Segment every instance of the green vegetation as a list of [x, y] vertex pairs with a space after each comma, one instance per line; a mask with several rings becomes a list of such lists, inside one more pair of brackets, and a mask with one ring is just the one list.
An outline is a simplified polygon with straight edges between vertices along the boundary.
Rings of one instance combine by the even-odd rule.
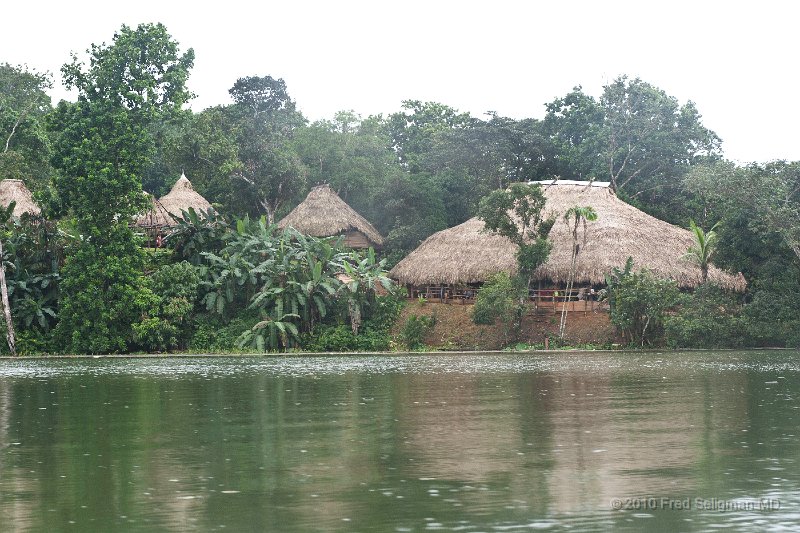
[[476, 299], [472, 315], [475, 324], [495, 324], [498, 320], [503, 328], [504, 343], [506, 344], [519, 335], [523, 316], [526, 309], [526, 300], [527, 284], [518, 277], [512, 278], [506, 273], [498, 273], [491, 277], [483, 286]]
[[410, 350], [418, 349], [424, 346], [424, 340], [426, 335], [431, 332], [435, 325], [436, 321], [436, 316], [418, 316], [412, 313], [407, 319], [403, 327], [401, 335], [404, 345]]
[[626, 341], [632, 345], [641, 347], [661, 344], [664, 339], [664, 323], [667, 313], [680, 302], [680, 294], [674, 281], [659, 279], [648, 271], [633, 272], [633, 261], [629, 258], [624, 269], [614, 269], [607, 279], [607, 298], [610, 306], [611, 320], [614, 325], [621, 333]]
[[[574, 285], [574, 281], [576, 270], [576, 263], [580, 248], [578, 236], [579, 228], [583, 227], [583, 245], [586, 245], [587, 235], [587, 222], [589, 222], [597, 220], [597, 214], [594, 208], [590, 206], [573, 206], [566, 211], [563, 216], [564, 222], [571, 226], [572, 241], [570, 271], [566, 286], [566, 294], [570, 295]], [[568, 310], [565, 304], [562, 309], [559, 330], [559, 338], [563, 340], [566, 329]]]
[[[508, 340], [515, 336], [532, 272], [549, 257], [547, 235], [555, 221], [544, 218], [542, 191], [522, 182], [558, 178], [608, 180], [618, 196], [659, 218], [694, 231], [697, 243], [688, 251], [706, 281], [709, 262], [747, 277], [746, 294], [727, 296], [705, 283], [695, 294], [681, 293], [672, 283], [626, 268], [610, 274], [608, 292], [612, 319], [627, 342], [637, 345], [706, 346], [797, 346], [800, 337], [800, 162], [777, 161], [740, 166], [724, 160], [718, 135], [704, 127], [698, 110], [640, 79], [616, 78], [595, 99], [579, 87], [545, 105], [545, 119], [512, 119], [492, 113], [478, 118], [438, 102], [405, 101], [398, 112], [365, 118], [346, 110], [311, 124], [300, 113], [285, 80], [265, 74], [231, 80], [231, 103], [196, 112], [184, 108], [191, 96], [186, 85], [195, 57], [191, 48], [184, 52], [161, 24], [146, 24], [133, 28], [122, 26], [107, 44], [95, 45], [62, 68], [66, 85], [77, 91], [77, 102], [49, 103], [50, 77], [29, 68], [0, 64], [0, 178], [24, 179], [49, 221], [5, 220], [1, 238], [10, 307], [21, 353], [54, 352], [108, 353], [138, 351], [202, 350], [384, 349], [395, 345], [390, 333], [402, 301], [396, 292], [379, 296], [388, 269], [432, 233], [480, 215], [489, 229], [519, 244], [518, 280], [497, 277], [482, 290], [475, 309], [475, 321], [503, 321]], [[376, 226], [388, 243], [378, 254], [346, 251], [337, 242], [278, 231], [273, 225], [319, 183], [330, 183], [345, 201]], [[187, 212], [156, 250], [146, 250], [128, 222], [147, 205], [141, 190], [162, 196], [183, 170], [217, 213]], [[591, 217], [575, 210], [569, 219], [577, 256], [580, 227]], [[400, 340], [414, 346], [422, 330], [414, 322]]]

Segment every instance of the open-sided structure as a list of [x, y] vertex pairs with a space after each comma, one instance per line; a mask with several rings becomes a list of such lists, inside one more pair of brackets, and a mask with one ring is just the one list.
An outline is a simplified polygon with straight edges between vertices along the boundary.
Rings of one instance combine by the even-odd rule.
[[[549, 237], [553, 245], [548, 261], [535, 272], [535, 279], [556, 287], [566, 282], [570, 271], [573, 243], [571, 226], [563, 220], [564, 213], [572, 207], [594, 207], [598, 220], [587, 223], [585, 237], [582, 227], [579, 233], [579, 251], [576, 262], [576, 285], [595, 286], [604, 284], [606, 275], [614, 268], [622, 268], [629, 256], [633, 258], [635, 269], [648, 269], [660, 277], [675, 280], [679, 287], [692, 288], [701, 284], [701, 269], [685, 255], [694, 242], [691, 232], [655, 218], [617, 198], [605, 182], [554, 181], [540, 182], [547, 200], [545, 212], [556, 219]], [[496, 272], [514, 273], [517, 267], [516, 246], [506, 238], [489, 233], [480, 219], [473, 218], [457, 226], [433, 234], [391, 270], [390, 276], [402, 283], [414, 287], [430, 286], [455, 286], [481, 283]], [[728, 290], [743, 291], [747, 283], [741, 274], [730, 274], [711, 265], [708, 280]]]

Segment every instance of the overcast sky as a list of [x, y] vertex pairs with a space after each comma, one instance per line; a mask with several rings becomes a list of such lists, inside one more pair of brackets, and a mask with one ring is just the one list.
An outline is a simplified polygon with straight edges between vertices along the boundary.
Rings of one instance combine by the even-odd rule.
[[337, 110], [351, 109], [363, 115], [395, 112], [406, 98], [440, 102], [477, 116], [490, 110], [515, 118], [544, 116], [544, 104], [580, 85], [589, 93], [599, 97], [603, 85], [622, 74], [647, 80], [681, 101], [694, 100], [706, 125], [721, 137], [726, 157], [742, 162], [778, 159], [800, 160], [800, 141], [794, 133], [800, 117], [797, 22], [800, 9], [791, 1], [671, 1], [501, 1], [481, 2], [418, 0], [240, 2], [187, 2], [170, 0], [125, 2], [68, 1], [14, 2], [4, 7], [0, 28], [0, 60], [56, 73], [55, 101], [68, 96], [60, 86], [59, 67], [69, 60], [70, 51], [83, 52], [93, 43], [109, 42], [122, 23], [134, 26], [142, 22], [162, 22], [184, 50], [192, 46], [197, 56], [189, 84], [197, 97], [191, 105], [194, 110], [230, 102], [227, 91], [237, 78], [250, 75], [281, 77], [307, 119], [331, 118]]

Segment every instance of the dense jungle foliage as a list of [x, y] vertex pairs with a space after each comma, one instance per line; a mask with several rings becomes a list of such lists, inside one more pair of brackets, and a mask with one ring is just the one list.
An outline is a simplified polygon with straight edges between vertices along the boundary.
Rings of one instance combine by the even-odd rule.
[[[608, 275], [612, 316], [622, 335], [633, 345], [710, 346], [783, 346], [800, 344], [800, 162], [775, 161], [738, 165], [725, 160], [720, 137], [702, 125], [702, 117], [692, 102], [683, 103], [643, 80], [622, 76], [605, 86], [599, 99], [578, 88], [544, 105], [544, 118], [513, 119], [490, 113], [478, 118], [437, 102], [403, 101], [399, 112], [366, 117], [345, 110], [326, 120], [310, 122], [300, 113], [284, 80], [262, 73], [231, 80], [231, 103], [195, 112], [186, 107], [192, 96], [185, 86], [195, 59], [192, 49], [183, 52], [161, 24], [120, 27], [109, 44], [95, 45], [62, 67], [66, 85], [77, 90], [77, 102], [49, 102], [50, 77], [29, 68], [0, 63], [0, 177], [23, 179], [43, 209], [43, 219], [5, 220], [2, 231], [10, 304], [21, 352], [104, 353], [177, 350], [378, 350], [394, 346], [389, 332], [404, 300], [384, 272], [433, 232], [461, 223], [501, 198], [494, 193], [518, 182], [551, 178], [608, 180], [618, 196], [655, 216], [682, 227], [716, 228], [714, 264], [744, 274], [749, 284], [745, 295], [727, 295], [708, 285], [689, 295], [629, 264]], [[274, 226], [314, 185], [326, 183], [388, 238], [380, 255], [347, 251], [335, 240], [306, 237]], [[147, 249], [128, 221], [145, 207], [142, 189], [161, 197], [183, 171], [222, 216], [188, 212], [160, 249]], [[517, 316], [499, 292], [482, 316]], [[407, 333], [407, 344], [418, 344], [424, 326]], [[543, 248], [531, 250], [531, 265], [547, 255]]]

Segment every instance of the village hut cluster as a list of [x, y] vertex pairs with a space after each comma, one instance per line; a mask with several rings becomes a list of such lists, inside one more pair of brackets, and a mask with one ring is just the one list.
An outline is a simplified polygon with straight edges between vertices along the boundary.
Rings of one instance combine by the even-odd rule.
[[[551, 303], [555, 308], [557, 301], [590, 300], [593, 293], [605, 284], [605, 277], [615, 268], [621, 268], [631, 256], [636, 269], [648, 269], [660, 277], [674, 280], [681, 288], [696, 288], [701, 282], [701, 272], [698, 266], [685, 256], [693, 241], [691, 232], [655, 218], [618, 199], [606, 182], [559, 181], [539, 182], [547, 199], [544, 215], [554, 217], [556, 221], [549, 236], [553, 248], [548, 259], [533, 275], [538, 284], [531, 292], [531, 297], [541, 304]], [[441, 299], [467, 299], [473, 297], [488, 278], [499, 272], [516, 273], [516, 246], [506, 238], [489, 232], [479, 218], [472, 218], [461, 224], [433, 234], [391, 270], [390, 276], [409, 288], [409, 293]], [[592, 206], [597, 214], [597, 220], [587, 224], [585, 242], [582, 235], [576, 262], [574, 293], [566, 294], [563, 289], [571, 268], [573, 241], [571, 229], [563, 219], [564, 213], [573, 206]], [[734, 275], [712, 266], [709, 270], [709, 281], [730, 290], [743, 292], [746, 283], [741, 273]]]
[[[553, 247], [547, 262], [535, 271], [531, 297], [541, 304], [572, 301], [577, 300], [592, 301], [591, 295], [605, 284], [606, 276], [615, 268], [621, 268], [630, 256], [636, 269], [647, 269], [662, 278], [674, 280], [680, 288], [696, 288], [702, 281], [701, 269], [685, 255], [694, 242], [691, 232], [655, 218], [619, 199], [605, 182], [553, 180], [540, 182], [546, 199], [545, 216], [556, 220], [549, 237]], [[389, 276], [408, 288], [411, 297], [420, 295], [446, 301], [471, 301], [490, 277], [498, 272], [517, 273], [516, 245], [504, 237], [489, 232], [481, 219], [472, 218], [461, 224], [433, 234], [391, 270]], [[381, 248], [385, 241], [374, 226], [339, 197], [328, 184], [313, 187], [305, 199], [277, 224], [282, 228], [291, 227], [304, 234], [321, 237], [341, 236], [345, 246], [354, 249]], [[175, 219], [191, 208], [202, 215], [212, 211], [210, 203], [195, 191], [186, 176], [182, 174], [168, 194], [158, 200], [151, 196], [151, 208], [136, 220], [136, 225], [148, 231], [158, 233], [177, 224]], [[583, 231], [575, 266], [575, 290], [569, 295], [563, 289], [571, 270], [573, 239], [570, 226], [563, 219], [564, 212], [575, 206], [591, 206], [597, 212], [597, 220], [588, 223]], [[21, 180], [0, 180], [0, 206], [16, 202], [12, 216], [19, 217], [26, 213], [37, 216], [42, 212]], [[747, 283], [741, 273], [731, 274], [711, 265], [707, 277], [712, 283], [731, 291], [743, 292]]]

